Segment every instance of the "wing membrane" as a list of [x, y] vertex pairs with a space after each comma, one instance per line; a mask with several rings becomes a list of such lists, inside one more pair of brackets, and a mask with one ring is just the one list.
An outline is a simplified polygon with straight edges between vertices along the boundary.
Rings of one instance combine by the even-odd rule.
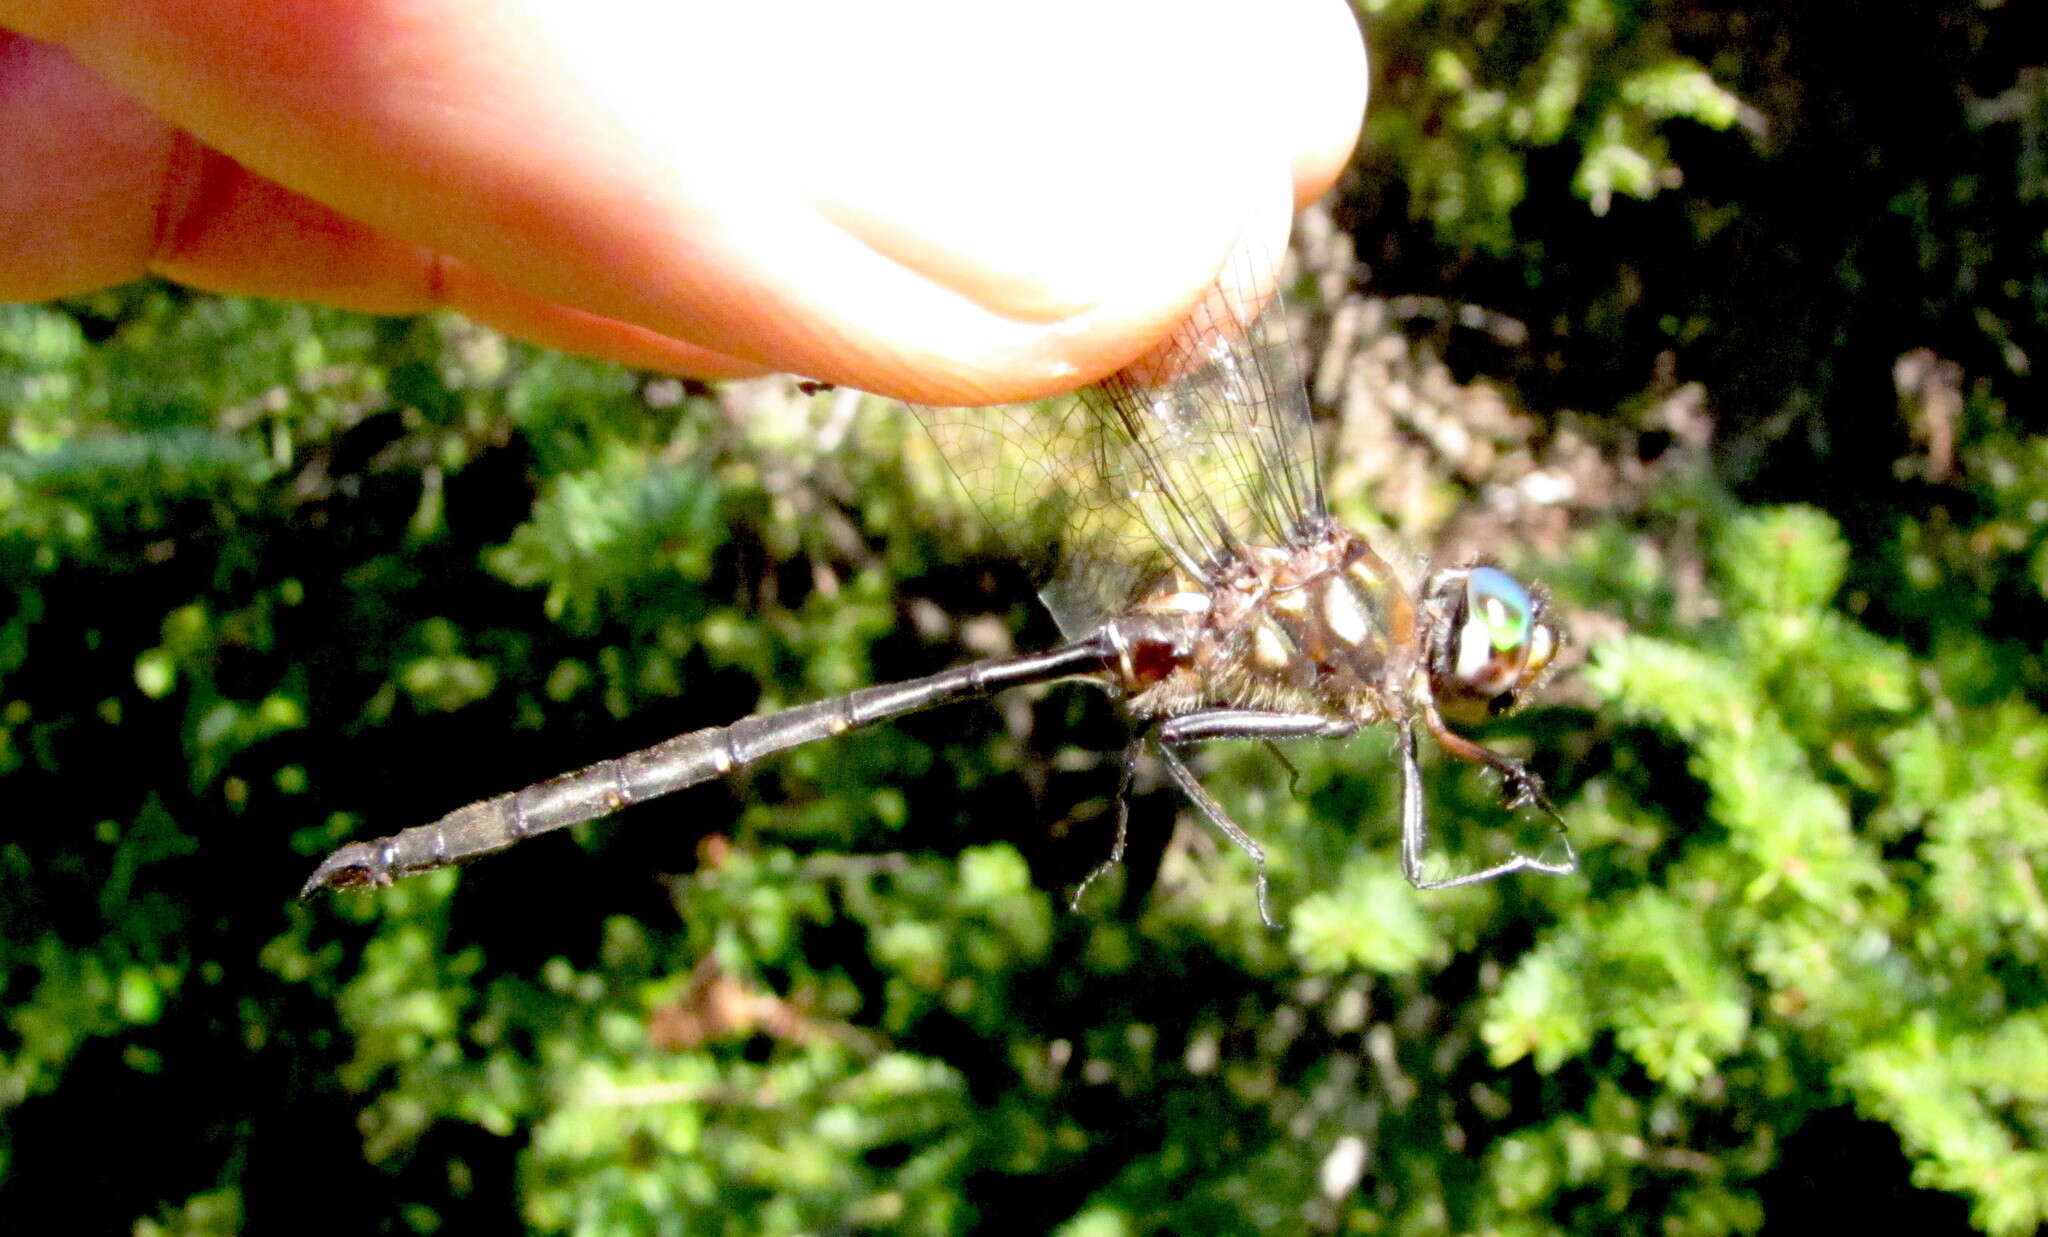
[[1046, 604], [1070, 638], [1094, 628], [1174, 571], [1198, 581], [1249, 545], [1282, 545], [1325, 512], [1302, 378], [1287, 335], [1285, 307], [1276, 293], [1253, 318], [1238, 295], [1219, 284], [1198, 312], [1141, 361], [1076, 394], [1037, 404], [990, 408], [915, 408], [961, 481], [1009, 550], [1037, 571]]

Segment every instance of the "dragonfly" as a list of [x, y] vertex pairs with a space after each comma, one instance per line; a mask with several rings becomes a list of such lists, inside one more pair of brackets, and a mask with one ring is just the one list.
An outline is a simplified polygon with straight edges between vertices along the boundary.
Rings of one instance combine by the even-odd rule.
[[[1011, 408], [915, 409], [948, 462], [1011, 551], [1032, 561], [1065, 643], [1049, 650], [997, 657], [706, 728], [459, 808], [430, 823], [335, 849], [301, 890], [387, 885], [744, 769], [781, 752], [921, 710], [1035, 684], [1077, 680], [1111, 692], [1134, 722], [1116, 802], [1116, 831], [1107, 858], [1082, 881], [1072, 900], [1124, 858], [1132, 778], [1149, 752], [1207, 823], [1251, 857], [1261, 920], [1272, 925], [1264, 850], [1190, 770], [1183, 752], [1219, 740], [1339, 740], [1390, 726], [1400, 773], [1400, 866], [1417, 889], [1461, 887], [1522, 871], [1567, 875], [1578, 866], [1564, 823], [1526, 763], [1486, 748], [1457, 730], [1517, 710], [1541, 688], [1566, 637], [1546, 594], [1485, 559], [1444, 565], [1382, 548], [1330, 516], [1315, 452], [1308, 396], [1287, 331], [1285, 303], [1258, 269], [1226, 269], [1197, 310], [1146, 357], [1067, 398]], [[1471, 871], [1431, 875], [1424, 860], [1429, 838], [1417, 736], [1423, 733], [1450, 755], [1498, 774], [1507, 810], [1535, 807], [1555, 823], [1551, 842]]]

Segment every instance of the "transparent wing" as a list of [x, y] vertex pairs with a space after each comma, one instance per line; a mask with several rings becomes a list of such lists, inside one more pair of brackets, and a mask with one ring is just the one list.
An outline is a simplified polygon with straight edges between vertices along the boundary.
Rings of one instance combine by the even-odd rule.
[[1250, 322], [1241, 300], [1218, 286], [1199, 312], [1143, 360], [1076, 394], [1037, 404], [990, 408], [916, 408], [967, 491], [1010, 551], [1039, 573], [1043, 597], [1064, 632], [1076, 637], [1125, 609], [1137, 596], [1173, 571], [1198, 581], [1249, 545], [1285, 545], [1303, 526], [1325, 515], [1302, 377], [1285, 330], [1285, 307], [1276, 293]]

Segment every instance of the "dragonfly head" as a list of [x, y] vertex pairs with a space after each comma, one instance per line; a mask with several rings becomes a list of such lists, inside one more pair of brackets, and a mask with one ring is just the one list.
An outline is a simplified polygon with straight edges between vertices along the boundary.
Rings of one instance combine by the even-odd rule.
[[1500, 568], [1484, 564], [1438, 572], [1431, 580], [1428, 599], [1427, 654], [1433, 697], [1440, 713], [1453, 723], [1468, 724], [1510, 713], [1543, 683], [1565, 635], [1549, 614], [1548, 596], [1543, 590], [1526, 588]]

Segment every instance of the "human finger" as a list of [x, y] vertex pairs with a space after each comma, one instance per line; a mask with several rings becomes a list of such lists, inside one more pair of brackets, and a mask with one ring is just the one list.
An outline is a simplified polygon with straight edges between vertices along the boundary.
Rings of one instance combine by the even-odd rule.
[[[0, 17], [61, 41], [112, 81], [252, 170], [365, 226], [482, 271], [534, 300], [632, 324], [727, 357], [925, 398], [995, 398], [1065, 387], [1126, 360], [1176, 321], [1233, 251], [1249, 243], [1277, 250], [1288, 200], [1341, 160], [1302, 152], [1348, 144], [1357, 110], [1303, 142], [1273, 140], [1264, 128], [1314, 109], [1271, 48], [1245, 40], [1331, 43], [1332, 21], [1240, 23], [1225, 5], [1039, 6], [1005, 29], [983, 8], [931, 5], [580, 6], [574, 18], [512, 3], [364, 4], [319, 13], [246, 1], [240, 4], [0, 5]], [[675, 47], [717, 47], [678, 80]], [[1273, 12], [1328, 13], [1327, 0], [1273, 6]], [[1069, 77], [1091, 89], [1046, 89]]]

